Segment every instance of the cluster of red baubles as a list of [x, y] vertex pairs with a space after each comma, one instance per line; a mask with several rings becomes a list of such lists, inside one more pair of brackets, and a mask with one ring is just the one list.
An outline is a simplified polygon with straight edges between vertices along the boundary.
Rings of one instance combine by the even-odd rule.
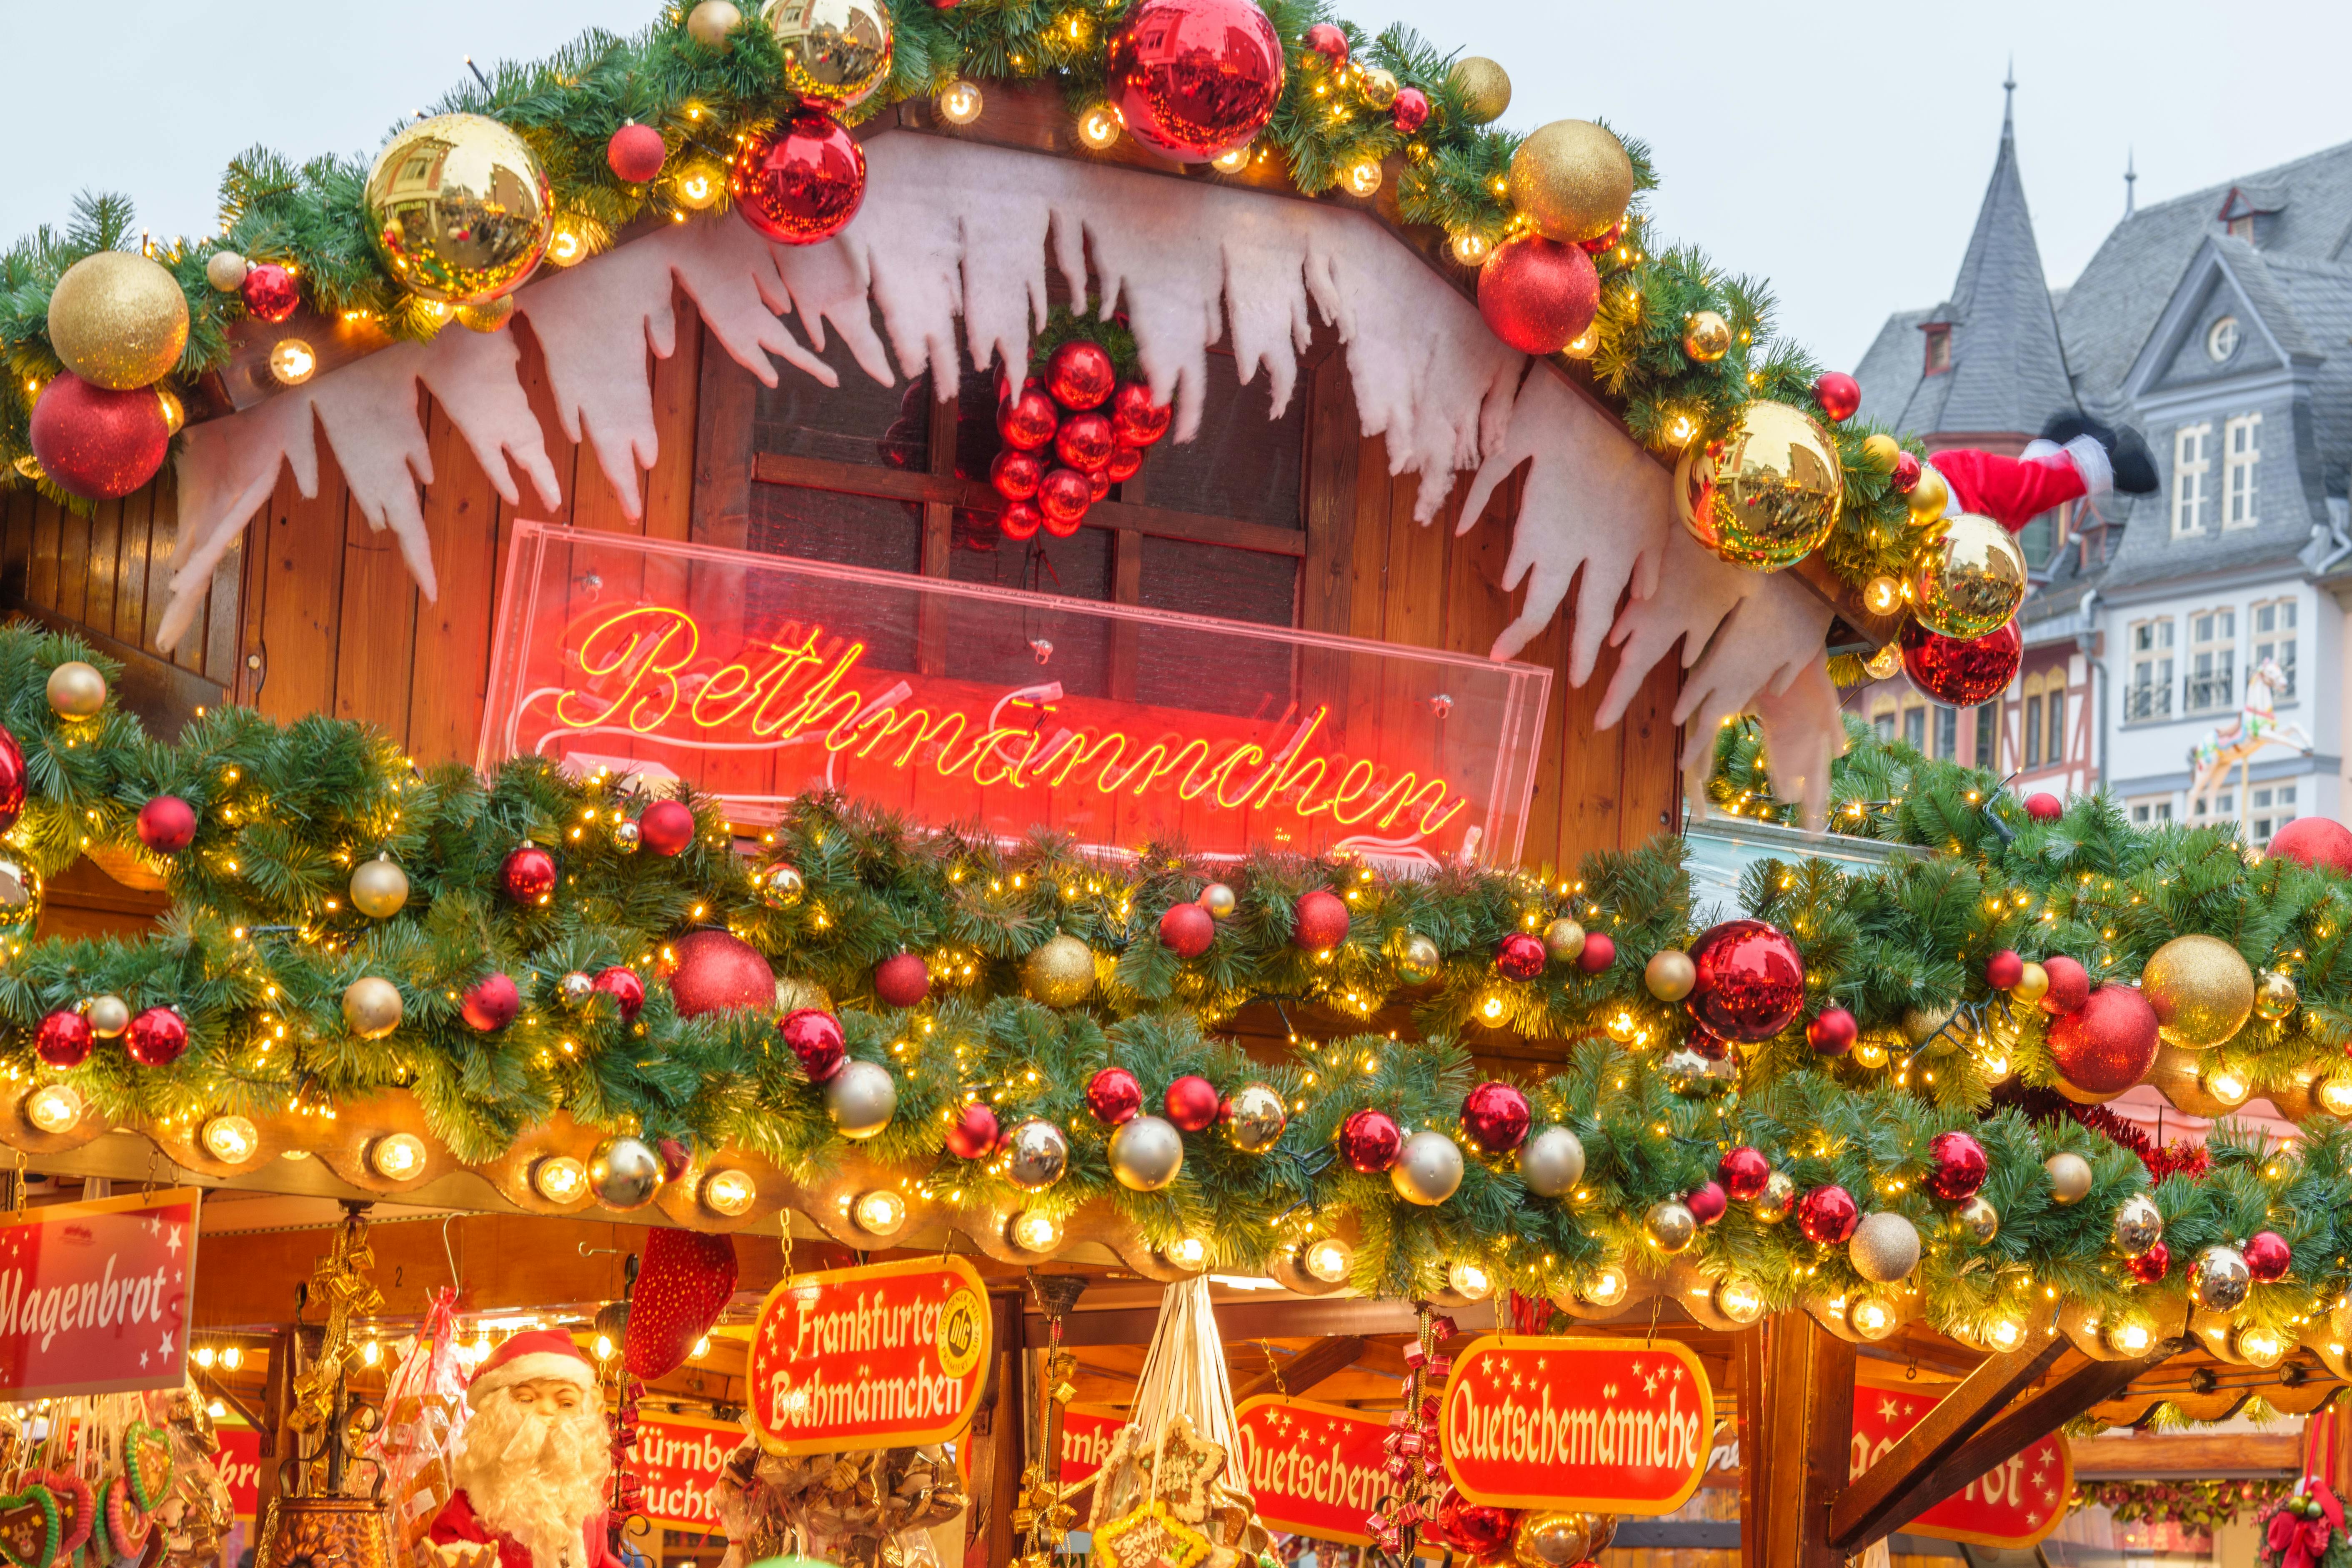
[[[1207, 1078], [1190, 1074], [1172, 1079], [1161, 1096], [1161, 1112], [1167, 1121], [1182, 1131], [1199, 1132], [1215, 1124], [1225, 1112], [1225, 1099]], [[1132, 1120], [1143, 1112], [1144, 1090], [1139, 1079], [1128, 1068], [1113, 1066], [1100, 1069], [1089, 1079], [1084, 1097], [1090, 1114], [1105, 1126], [1117, 1126]]]
[[[1531, 1127], [1532, 1110], [1524, 1093], [1510, 1083], [1492, 1080], [1476, 1085], [1465, 1098], [1459, 1120], [1464, 1137], [1475, 1152], [1488, 1158], [1499, 1158], [1517, 1151], [1526, 1142]], [[1405, 1133], [1396, 1120], [1387, 1112], [1372, 1107], [1354, 1110], [1342, 1123], [1336, 1140], [1340, 1159], [1351, 1169], [1362, 1174], [1379, 1174], [1395, 1167], [1404, 1150]]]
[[[185, 1019], [173, 1006], [160, 1005], [145, 1009], [131, 1017], [121, 1031], [126, 1054], [138, 1065], [152, 1068], [169, 1067], [185, 1053], [190, 1039]], [[35, 1051], [46, 1065], [62, 1070], [80, 1067], [92, 1054], [97, 1030], [85, 1012], [78, 1009], [59, 1009], [46, 1016], [36, 1030]]]
[[1006, 502], [998, 522], [1006, 538], [1026, 541], [1042, 530], [1057, 538], [1075, 534], [1090, 506], [1140, 468], [1143, 452], [1166, 434], [1173, 408], [1154, 403], [1148, 384], [1120, 380], [1109, 353], [1097, 342], [1076, 340], [1054, 351], [1042, 379], [1033, 378], [1001, 402], [996, 422], [1005, 446], [991, 465], [990, 481]]

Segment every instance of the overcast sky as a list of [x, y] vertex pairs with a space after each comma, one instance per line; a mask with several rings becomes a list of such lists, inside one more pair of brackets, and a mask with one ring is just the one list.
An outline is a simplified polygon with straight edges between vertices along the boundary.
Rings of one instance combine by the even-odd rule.
[[[1401, 20], [1437, 41], [1502, 59], [1516, 83], [1510, 124], [1595, 114], [1651, 142], [1664, 184], [1656, 200], [1664, 235], [1701, 244], [1725, 267], [1769, 278], [1783, 305], [1782, 325], [1830, 363], [1851, 367], [1889, 310], [1937, 302], [1952, 279], [1995, 153], [2007, 58], [2014, 53], [2021, 163], [2050, 280], [2071, 281], [2122, 211], [2126, 153], [2136, 153], [2143, 205], [2352, 139], [2352, 4], [2159, 1], [1835, 6], [1696, 0], [1674, 7], [1524, 0], [1345, 0], [1340, 8], [1370, 29]], [[394, 10], [345, 4], [303, 7], [283, 26], [221, 0], [114, 0], [96, 31], [87, 6], [0, 0], [15, 122], [43, 128], [0, 184], [0, 237], [62, 217], [77, 189], [122, 191], [158, 234], [211, 229], [217, 175], [229, 155], [259, 141], [296, 157], [327, 150], [373, 153], [392, 122], [434, 97], [463, 71], [462, 57], [537, 56], [590, 25], [632, 31], [653, 15], [655, 0], [408, 0]]]

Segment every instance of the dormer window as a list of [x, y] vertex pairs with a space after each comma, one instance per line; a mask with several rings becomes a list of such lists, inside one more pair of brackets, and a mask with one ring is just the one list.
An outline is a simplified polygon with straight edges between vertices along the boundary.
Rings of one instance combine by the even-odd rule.
[[1929, 375], [1946, 373], [1951, 368], [1950, 327], [1949, 323], [1932, 323], [1924, 327], [1925, 341], [1924, 374]]
[[2274, 188], [2239, 186], [2231, 188], [2217, 216], [2229, 236], [2258, 247], [2270, 237], [2270, 230], [2286, 204], [2284, 193]]
[[2227, 233], [2232, 237], [2239, 238], [2252, 244], [2255, 237], [2255, 214], [2245, 213], [2231, 217], [2226, 224]]

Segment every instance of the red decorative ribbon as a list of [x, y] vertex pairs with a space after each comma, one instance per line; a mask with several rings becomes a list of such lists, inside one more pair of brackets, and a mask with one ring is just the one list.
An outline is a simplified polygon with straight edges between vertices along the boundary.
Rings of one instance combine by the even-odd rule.
[[2313, 1568], [2325, 1555], [2334, 1532], [2344, 1525], [2344, 1510], [2341, 1503], [2326, 1483], [2313, 1480], [2306, 1494], [2317, 1500], [2322, 1510], [2321, 1518], [2302, 1519], [2282, 1508], [2273, 1514], [2267, 1527], [2266, 1542], [2270, 1552], [2279, 1559], [2283, 1568]]

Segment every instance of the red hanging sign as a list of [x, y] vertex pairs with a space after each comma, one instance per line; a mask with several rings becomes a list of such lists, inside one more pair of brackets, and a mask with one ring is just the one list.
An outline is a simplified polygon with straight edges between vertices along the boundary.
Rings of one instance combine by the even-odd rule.
[[[2067, 1512], [2073, 1484], [2072, 1457], [2063, 1435], [2053, 1432], [1901, 1527], [1906, 1533], [1986, 1546], [2022, 1548], [2035, 1545], [2053, 1531]], [[1950, 1387], [1873, 1378], [1856, 1384], [1849, 1477], [1858, 1478], [1933, 1409]]]
[[250, 1521], [257, 1517], [259, 1502], [260, 1434], [250, 1426], [221, 1425], [215, 1428], [220, 1446], [213, 1461], [229, 1493], [233, 1518]]
[[823, 1453], [945, 1441], [966, 1428], [982, 1389], [990, 1342], [990, 1317], [984, 1287], [975, 1270], [960, 1258], [884, 1264], [795, 1277], [778, 1285], [766, 1299], [754, 1326], [747, 1365], [748, 1418], [764, 1447], [782, 1454]]
[[717, 1531], [720, 1524], [706, 1496], [718, 1482], [728, 1458], [740, 1443], [743, 1434], [739, 1425], [667, 1415], [640, 1414], [638, 1440], [629, 1455], [628, 1472], [637, 1477], [643, 1489], [643, 1514], [656, 1527], [681, 1531]]
[[1127, 1424], [1125, 1416], [1114, 1411], [1073, 1405], [1063, 1408], [1061, 1422], [1058, 1482], [1066, 1488], [1083, 1482], [1098, 1473], [1108, 1458], [1110, 1446], [1119, 1429]]
[[187, 1317], [193, 1288], [199, 1189], [188, 1187], [0, 1215], [0, 1400], [179, 1388], [185, 1381]]
[[1471, 1500], [1502, 1506], [1655, 1515], [1675, 1510], [1696, 1490], [1709, 1461], [1715, 1423], [1711, 1390], [1698, 1358], [1678, 1342], [1633, 1342], [1612, 1339], [1491, 1336], [1476, 1340], [1456, 1357], [1441, 1409], [1441, 1446], [1448, 1475]]
[[1273, 1528], [1321, 1540], [1360, 1545], [1372, 1544], [1362, 1526], [1384, 1496], [1397, 1488], [1386, 1475], [1383, 1442], [1389, 1428], [1385, 1418], [1335, 1405], [1274, 1396], [1260, 1396], [1244, 1401], [1237, 1409], [1241, 1461], [1261, 1518]]

